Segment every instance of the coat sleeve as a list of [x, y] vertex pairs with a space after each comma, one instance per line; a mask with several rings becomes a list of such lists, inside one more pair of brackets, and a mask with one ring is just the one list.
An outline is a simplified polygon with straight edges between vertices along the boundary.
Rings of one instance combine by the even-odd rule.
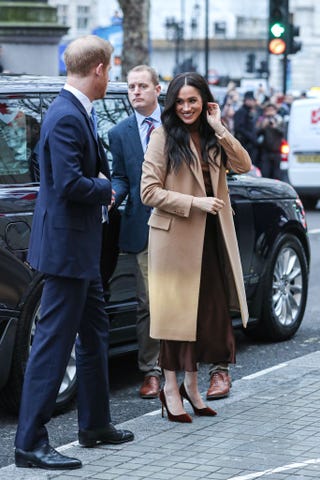
[[169, 213], [183, 217], [188, 217], [191, 209], [193, 197], [192, 195], [183, 194], [166, 188], [167, 166], [166, 156], [164, 151], [165, 141], [164, 133], [162, 127], [159, 127], [152, 132], [150, 141], [145, 155], [145, 159], [142, 166], [141, 189], [141, 199], [144, 204], [152, 207], [156, 207]]
[[223, 134], [220, 136], [216, 134], [218, 140], [220, 144], [223, 148], [227, 156], [227, 168], [232, 170], [233, 172], [241, 174], [250, 171], [252, 163], [249, 155], [247, 151], [235, 137], [225, 128]]
[[121, 137], [119, 130], [119, 125], [115, 127], [108, 132], [110, 151], [112, 155], [112, 186], [115, 191], [115, 206], [119, 206], [129, 193], [129, 183], [128, 176], [126, 171], [125, 158]]

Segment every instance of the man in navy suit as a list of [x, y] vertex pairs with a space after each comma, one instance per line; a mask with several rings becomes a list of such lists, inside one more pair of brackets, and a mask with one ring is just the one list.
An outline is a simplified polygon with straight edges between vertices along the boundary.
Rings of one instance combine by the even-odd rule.
[[102, 233], [102, 207], [111, 205], [113, 198], [107, 159], [91, 119], [93, 101], [104, 97], [107, 87], [112, 49], [111, 43], [89, 34], [70, 43], [65, 52], [65, 61], [67, 69], [67, 81], [60, 94], [49, 108], [42, 126], [39, 145], [40, 187], [33, 221], [28, 260], [33, 268], [46, 274], [41, 303], [41, 317], [37, 325], [31, 352], [26, 370], [15, 444], [15, 462], [17, 467], [36, 467], [48, 469], [70, 469], [82, 467], [80, 460], [62, 455], [50, 446], [46, 426], [53, 413], [58, 392], [75, 340], [78, 389], [79, 444], [85, 447], [92, 447], [99, 443], [122, 443], [133, 439], [133, 433], [126, 430], [117, 430], [111, 423], [109, 404], [108, 352], [108, 319], [106, 314], [100, 275], [100, 260]]
[[138, 306], [137, 318], [138, 358], [139, 369], [144, 375], [144, 380], [140, 390], [140, 397], [145, 398], [154, 398], [158, 396], [160, 388], [160, 377], [161, 371], [157, 363], [159, 352], [159, 341], [150, 338], [149, 331], [150, 327], [147, 268], [148, 221], [151, 209], [142, 204], [140, 197], [140, 182], [145, 150], [152, 130], [161, 124], [161, 112], [158, 100], [161, 88], [157, 74], [153, 68], [146, 65], [139, 65], [130, 70], [128, 74], [128, 92], [130, 103], [134, 109], [134, 113], [114, 127], [109, 132], [110, 149], [113, 157], [112, 185], [115, 191], [115, 205], [118, 206], [127, 197], [126, 207], [121, 219], [121, 224], [119, 244], [120, 249], [135, 256], [136, 260], [136, 271]]

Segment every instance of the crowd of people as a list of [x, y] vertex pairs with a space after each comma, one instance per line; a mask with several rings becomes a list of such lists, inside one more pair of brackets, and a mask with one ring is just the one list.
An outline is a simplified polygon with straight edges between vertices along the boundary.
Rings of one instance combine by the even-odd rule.
[[[108, 347], [109, 326], [101, 279], [100, 264], [103, 223], [126, 197], [127, 201], [121, 221], [119, 249], [133, 256], [136, 263], [138, 362], [143, 379], [139, 392], [141, 399], [158, 398], [170, 421], [190, 423], [194, 420], [185, 410], [183, 400], [189, 401], [195, 415], [211, 417], [218, 413], [203, 402], [198, 387], [199, 363], [209, 364], [210, 379], [206, 399], [213, 400], [228, 396], [231, 388], [229, 365], [235, 363], [236, 353], [230, 310], [239, 311], [244, 327], [249, 319], [240, 257], [226, 178], [228, 168], [237, 173], [249, 172], [253, 163], [261, 168], [263, 175], [278, 179], [279, 171], [277, 151], [284, 134], [281, 118], [290, 111], [289, 97], [280, 102], [265, 96], [262, 90], [245, 93], [241, 102], [235, 85], [231, 86], [221, 107], [215, 100], [204, 77], [194, 72], [180, 73], [170, 82], [163, 109], [158, 102], [161, 89], [157, 72], [148, 65], [138, 65], [128, 72], [128, 96], [134, 112], [108, 132], [113, 164], [111, 176], [107, 158], [96, 128], [93, 102], [106, 94], [112, 49], [110, 43], [91, 34], [71, 42], [64, 53], [67, 70], [66, 84], [48, 110], [41, 129], [39, 145], [40, 187], [33, 222], [28, 259], [31, 266], [45, 275], [41, 312], [26, 370], [15, 445], [15, 466], [51, 469], [81, 468], [80, 460], [65, 456], [50, 446], [46, 425], [53, 414], [57, 393], [75, 342], [77, 363], [79, 444], [84, 447], [133, 441], [134, 433], [113, 427], [109, 405]], [[177, 372], [184, 372], [184, 381], [178, 386]]]
[[241, 97], [234, 82], [230, 82], [225, 98], [222, 105], [222, 118], [224, 123], [228, 128], [248, 151], [254, 165], [260, 169], [262, 176], [282, 180], [280, 168], [281, 158], [281, 145], [286, 136], [286, 127], [293, 99], [293, 95], [284, 95], [277, 93], [269, 95], [266, 93], [262, 84], [258, 87], [256, 91], [246, 91], [241, 99]]

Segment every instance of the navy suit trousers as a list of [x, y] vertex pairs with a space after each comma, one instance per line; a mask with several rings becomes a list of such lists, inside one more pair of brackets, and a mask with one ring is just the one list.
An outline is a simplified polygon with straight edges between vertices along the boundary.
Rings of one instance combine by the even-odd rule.
[[56, 398], [76, 338], [76, 358], [78, 389], [78, 416], [79, 428], [83, 430], [106, 426], [110, 422], [109, 399], [108, 353], [109, 321], [107, 317], [100, 278], [93, 280], [86, 280], [53, 276], [46, 276], [41, 302], [41, 317], [37, 325], [31, 351], [26, 370], [15, 444], [18, 449], [31, 450], [49, 441], [45, 425], [50, 419], [54, 411]]

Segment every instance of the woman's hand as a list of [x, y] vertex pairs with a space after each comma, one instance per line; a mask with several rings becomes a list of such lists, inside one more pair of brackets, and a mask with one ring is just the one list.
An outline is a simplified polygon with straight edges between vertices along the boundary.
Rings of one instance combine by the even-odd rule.
[[224, 131], [224, 127], [221, 122], [221, 111], [219, 106], [218, 103], [212, 102], [208, 102], [207, 113], [207, 120], [209, 124], [215, 131], [218, 135], [222, 135]]
[[225, 202], [222, 200], [216, 197], [194, 197], [192, 203], [193, 207], [197, 208], [208, 213], [214, 214], [215, 215], [225, 206]]

